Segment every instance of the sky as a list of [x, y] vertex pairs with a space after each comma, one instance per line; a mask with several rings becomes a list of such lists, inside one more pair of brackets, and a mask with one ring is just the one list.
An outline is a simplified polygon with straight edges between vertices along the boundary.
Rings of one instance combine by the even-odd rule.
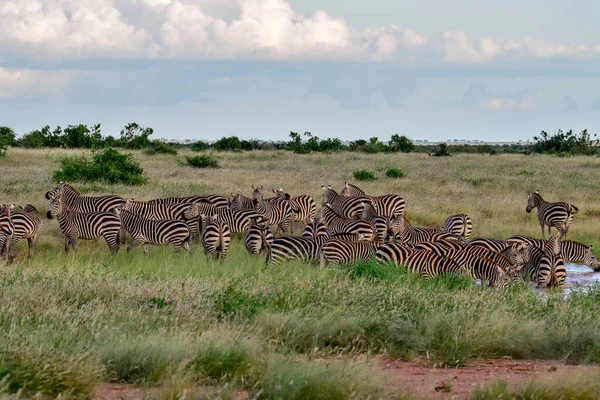
[[247, 139], [286, 140], [290, 131], [351, 140], [376, 136], [385, 141], [395, 133], [422, 140], [468, 139], [526, 141], [543, 130], [600, 131], [600, 1], [519, 0], [396, 0], [345, 1], [331, 0], [0, 0], [0, 126], [11, 126], [19, 135], [44, 126], [102, 123], [103, 133], [115, 135], [130, 121], [154, 128], [156, 138], [212, 140], [231, 135]]

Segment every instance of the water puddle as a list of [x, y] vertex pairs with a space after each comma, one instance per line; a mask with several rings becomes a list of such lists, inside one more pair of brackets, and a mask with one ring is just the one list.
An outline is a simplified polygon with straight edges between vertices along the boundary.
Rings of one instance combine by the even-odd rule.
[[[586, 266], [578, 264], [566, 263], [565, 264], [567, 275], [563, 290], [564, 296], [568, 296], [572, 290], [578, 290], [588, 288], [600, 284], [600, 272], [595, 272]], [[536, 288], [535, 291], [538, 295], [544, 296], [548, 294], [548, 289], [540, 289]]]

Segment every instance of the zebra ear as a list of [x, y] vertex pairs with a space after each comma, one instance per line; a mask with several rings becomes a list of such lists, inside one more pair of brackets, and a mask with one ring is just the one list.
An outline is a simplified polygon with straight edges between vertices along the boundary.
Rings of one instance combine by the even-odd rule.
[[537, 189], [535, 193], [538, 194], [539, 194], [539, 188], [538, 191]]
[[590, 250], [593, 250], [594, 246], [593, 244], [590, 244], [589, 247]]

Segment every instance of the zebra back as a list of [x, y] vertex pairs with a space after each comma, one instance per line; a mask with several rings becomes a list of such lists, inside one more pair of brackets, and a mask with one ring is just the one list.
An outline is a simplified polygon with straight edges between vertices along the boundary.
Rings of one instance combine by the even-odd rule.
[[339, 216], [329, 204], [325, 204], [318, 214], [319, 218], [322, 218], [327, 224], [327, 229], [331, 235], [346, 233], [359, 235], [363, 235], [364, 240], [371, 241], [375, 236], [375, 230], [372, 224], [366, 221], [345, 219]]
[[184, 214], [185, 218], [189, 219], [203, 215], [218, 215], [221, 221], [228, 225], [232, 233], [245, 232], [249, 227], [251, 217], [252, 218], [256, 218], [262, 221], [262, 216], [253, 211], [233, 211], [228, 208], [216, 208], [211, 205], [203, 203], [195, 203], [184, 210]]
[[148, 201], [149, 204], [167, 204], [190, 203], [206, 203], [211, 205], [217, 208], [229, 208], [229, 201], [225, 198], [219, 195], [212, 195], [200, 195], [196, 196], [174, 197], [161, 198], [153, 199]]
[[328, 238], [330, 235], [326, 225], [319, 219], [315, 218], [310, 221], [305, 227], [302, 237], [308, 239], [314, 239], [318, 237], [323, 237]]
[[128, 247], [128, 251], [139, 244], [165, 245], [171, 243], [177, 252], [183, 246], [188, 248], [187, 244], [190, 236], [190, 231], [187, 225], [179, 219], [149, 219], [132, 211], [123, 209], [116, 208], [115, 214], [120, 217], [122, 226], [132, 237], [135, 241]]
[[321, 246], [321, 266], [323, 267], [328, 263], [335, 265], [346, 264], [361, 261], [367, 262], [374, 254], [377, 248], [382, 243], [378, 242], [354, 241], [350, 241], [338, 239], [329, 239]]
[[457, 240], [456, 237], [446, 232], [441, 228], [427, 228], [423, 227], [415, 228], [410, 223], [405, 217], [394, 219], [398, 222], [391, 227], [390, 226], [389, 232], [390, 236], [400, 241], [415, 244], [426, 242], [433, 242], [441, 240]]
[[458, 238], [464, 240], [468, 240], [471, 234], [472, 230], [472, 222], [470, 217], [466, 214], [455, 214], [448, 217], [444, 223], [443, 229], [449, 233], [452, 234]]
[[345, 182], [344, 187], [340, 193], [341, 196], [346, 197], [366, 197], [370, 199], [379, 216], [388, 217], [400, 217], [405, 215], [405, 201], [403, 197], [395, 194], [389, 194], [378, 196], [367, 196], [363, 190], [354, 185]]
[[229, 226], [221, 219], [219, 215], [208, 215], [202, 214], [201, 217], [203, 220], [205, 228], [202, 234], [202, 243], [206, 254], [222, 260], [226, 257], [231, 240], [231, 231]]
[[363, 209], [362, 203], [374, 204], [370, 197], [362, 196], [346, 197], [338, 195], [332, 188], [323, 186], [323, 204], [329, 204], [336, 213], [343, 218], [352, 219], [358, 219]]
[[587, 266], [596, 272], [600, 272], [600, 265], [593, 251], [593, 245], [589, 245], [576, 241], [567, 240], [567, 241], [560, 241], [560, 251], [564, 260], [566, 261], [579, 262], [583, 262]]
[[82, 196], [79, 191], [67, 183], [62, 182], [57, 186], [46, 193], [45, 196], [48, 200], [54, 200], [60, 196], [61, 201], [73, 211], [78, 212], [110, 211], [119, 206], [125, 203], [125, 199], [119, 196], [114, 195], [92, 196]]
[[259, 224], [255, 219], [251, 219], [250, 226], [244, 241], [246, 249], [252, 254], [258, 254], [264, 250], [268, 250], [273, 243], [274, 238], [268, 225]]
[[437, 255], [446, 259], [452, 258], [455, 253], [463, 249], [465, 245], [463, 243], [454, 240], [450, 241], [446, 240], [439, 240], [441, 241], [429, 242], [425, 242], [419, 243], [415, 245], [415, 249], [424, 250], [428, 250], [432, 252]]

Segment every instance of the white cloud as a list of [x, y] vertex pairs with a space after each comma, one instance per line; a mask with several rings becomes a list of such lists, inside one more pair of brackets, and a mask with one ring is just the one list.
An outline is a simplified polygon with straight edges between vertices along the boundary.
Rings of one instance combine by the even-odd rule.
[[[208, 59], [311, 60], [348, 60], [370, 62], [472, 64], [489, 64], [499, 61], [548, 58], [600, 57], [600, 45], [557, 44], [530, 37], [507, 39], [495, 39], [487, 37], [472, 37], [460, 30], [454, 30], [427, 37], [409, 29], [403, 29], [396, 26], [377, 27], [360, 30], [323, 11], [317, 11], [310, 15], [299, 15], [287, 0], [0, 0], [0, 52], [35, 58], [38, 51], [54, 57], [79, 58], [108, 56], [130, 58]], [[131, 16], [128, 21], [124, 14]]]
[[69, 71], [39, 71], [27, 69], [7, 69], [0, 67], [0, 100], [31, 99], [60, 97], [63, 91], [68, 85], [70, 81], [70, 75]]

